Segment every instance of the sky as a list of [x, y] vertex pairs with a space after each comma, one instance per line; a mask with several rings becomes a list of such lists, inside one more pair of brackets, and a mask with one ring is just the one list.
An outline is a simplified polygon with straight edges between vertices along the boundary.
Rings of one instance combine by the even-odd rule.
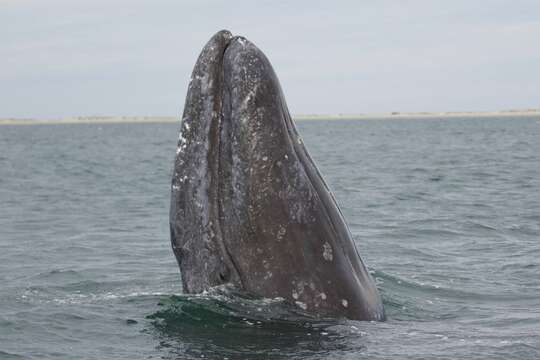
[[292, 114], [379, 113], [397, 111], [486, 111], [508, 109], [540, 108], [540, 1], [460, 0], [297, 1], [113, 0], [0, 0], [0, 118], [57, 118], [75, 116], [177, 116], [181, 114], [192, 68], [203, 45], [218, 30], [227, 29], [252, 41], [268, 56], [279, 78]]

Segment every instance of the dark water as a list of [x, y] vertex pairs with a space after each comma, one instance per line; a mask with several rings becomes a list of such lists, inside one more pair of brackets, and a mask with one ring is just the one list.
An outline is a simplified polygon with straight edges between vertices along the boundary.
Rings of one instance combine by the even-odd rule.
[[178, 125], [164, 124], [1, 126], [0, 133], [0, 359], [13, 359], [343, 359], [539, 359], [540, 352], [540, 118], [446, 119], [299, 122], [300, 132], [342, 207], [362, 256], [374, 274], [385, 303], [388, 321], [381, 323], [342, 321], [316, 321], [277, 301], [237, 298], [224, 294], [189, 297], [182, 295], [178, 268], [169, 245], [168, 220], [169, 185]]

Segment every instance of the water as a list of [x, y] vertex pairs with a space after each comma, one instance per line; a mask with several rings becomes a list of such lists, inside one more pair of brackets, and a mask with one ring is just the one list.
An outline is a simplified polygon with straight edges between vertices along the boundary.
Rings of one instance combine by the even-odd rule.
[[192, 297], [182, 295], [178, 268], [169, 245], [168, 219], [169, 187], [178, 129], [177, 124], [142, 124], [1, 126], [0, 136], [0, 359], [325, 359], [539, 359], [540, 353], [540, 118], [432, 119], [298, 122], [299, 129], [311, 153], [341, 205], [362, 256], [373, 273], [384, 300], [389, 321], [382, 323], [318, 320], [278, 302], [220, 294]]

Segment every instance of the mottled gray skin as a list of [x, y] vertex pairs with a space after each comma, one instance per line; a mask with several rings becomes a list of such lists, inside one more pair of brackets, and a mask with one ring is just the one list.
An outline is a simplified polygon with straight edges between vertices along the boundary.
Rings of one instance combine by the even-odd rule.
[[281, 297], [313, 314], [362, 320], [384, 320], [384, 311], [380, 297], [372, 279], [360, 259], [347, 226], [334, 198], [309, 155], [291, 119], [277, 78], [267, 58], [257, 47], [242, 37], [234, 37], [227, 31], [221, 31], [212, 37], [202, 51], [194, 68], [184, 109], [172, 183], [170, 222], [172, 246], [181, 270], [184, 292], [199, 293], [219, 285], [226, 285], [257, 296], [272, 298]]

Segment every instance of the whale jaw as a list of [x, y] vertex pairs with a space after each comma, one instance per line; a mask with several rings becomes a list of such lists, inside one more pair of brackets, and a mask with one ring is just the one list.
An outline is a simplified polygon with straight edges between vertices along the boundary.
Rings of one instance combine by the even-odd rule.
[[185, 104], [172, 184], [170, 218], [172, 246], [180, 266], [184, 291], [188, 293], [198, 293], [219, 285], [226, 285], [259, 296], [272, 298], [281, 297], [315, 314], [369, 320], [384, 320], [384, 312], [379, 294], [356, 250], [352, 238], [334, 198], [308, 153], [292, 121], [277, 77], [268, 59], [255, 45], [241, 37], [234, 37], [229, 31], [222, 31], [213, 36], [203, 49], [194, 69]]

